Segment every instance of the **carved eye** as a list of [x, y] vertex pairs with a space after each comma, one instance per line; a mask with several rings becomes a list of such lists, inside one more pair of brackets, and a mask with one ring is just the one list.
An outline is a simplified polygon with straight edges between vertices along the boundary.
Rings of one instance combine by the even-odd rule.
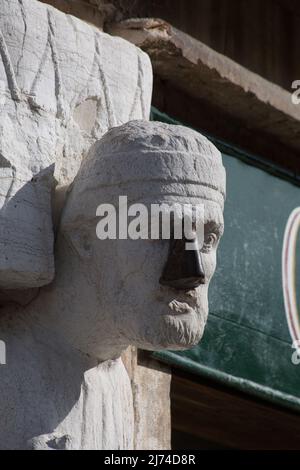
[[206, 253], [210, 252], [216, 244], [218, 239], [217, 235], [215, 233], [211, 232], [205, 236], [205, 238], [202, 251]]

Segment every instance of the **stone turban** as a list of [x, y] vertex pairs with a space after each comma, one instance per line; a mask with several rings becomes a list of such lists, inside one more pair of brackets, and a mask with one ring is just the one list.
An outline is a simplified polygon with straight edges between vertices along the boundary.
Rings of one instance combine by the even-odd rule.
[[[111, 204], [113, 196], [126, 195], [129, 201], [136, 201], [149, 200], [153, 202], [160, 201], [172, 197], [187, 196], [217, 202], [223, 210], [226, 188], [225, 173], [220, 152], [209, 140], [197, 132], [185, 127], [177, 125], [170, 125], [165, 123], [136, 120], [111, 129], [92, 147], [87, 157], [83, 163], [74, 182], [72, 191], [67, 206], [72, 205], [73, 216], [77, 213], [82, 215], [91, 210], [95, 216], [97, 205], [107, 202]], [[98, 196], [102, 200], [95, 200], [95, 192]]]

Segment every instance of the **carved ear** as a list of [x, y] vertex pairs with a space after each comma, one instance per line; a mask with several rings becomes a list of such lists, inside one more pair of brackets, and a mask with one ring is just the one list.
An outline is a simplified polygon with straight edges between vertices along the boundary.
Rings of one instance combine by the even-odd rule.
[[82, 184], [78, 173], [74, 181], [68, 188], [63, 198], [63, 207], [60, 213], [58, 231], [58, 236], [62, 237], [79, 257], [84, 261], [86, 260], [90, 260], [93, 254], [92, 246], [93, 247], [92, 241], [96, 236], [96, 227], [97, 223], [96, 214], [96, 209], [94, 214], [93, 207], [95, 204], [94, 197], [94, 193], [89, 194], [85, 191], [80, 190]]
[[91, 240], [91, 232], [87, 226], [73, 224], [68, 226], [64, 226], [63, 234], [65, 239], [67, 239], [70, 244], [80, 258], [84, 260], [88, 260], [92, 257]]
[[54, 165], [49, 166], [30, 180], [26, 174], [19, 175], [14, 167], [9, 164], [5, 166], [0, 164], [1, 193], [0, 198], [0, 289], [24, 289], [38, 287], [49, 283], [53, 280], [55, 271], [54, 266], [52, 210], [51, 204], [52, 192], [56, 183], [54, 176]]

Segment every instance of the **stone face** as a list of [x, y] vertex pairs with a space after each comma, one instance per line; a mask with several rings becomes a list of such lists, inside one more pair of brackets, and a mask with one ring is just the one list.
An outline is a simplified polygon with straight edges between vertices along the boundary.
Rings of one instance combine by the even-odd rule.
[[[220, 153], [208, 139], [188, 128], [155, 122], [133, 121], [112, 129], [91, 148], [88, 157], [84, 160], [72, 186], [62, 217], [60, 231], [87, 264], [92, 260], [91, 276], [99, 282], [98, 296], [107, 299], [107, 310], [112, 309], [109, 318], [116, 318], [119, 343], [152, 350], [168, 349], [183, 349], [195, 345], [202, 336], [208, 312], [207, 297], [208, 286], [216, 265], [216, 250], [223, 231], [223, 209], [225, 194], [225, 174]], [[125, 209], [119, 203], [122, 196], [127, 196], [127, 205], [142, 203], [151, 212], [151, 204], [180, 205], [187, 204], [204, 206], [205, 237], [213, 237], [215, 241], [212, 249], [206, 250], [201, 254], [205, 277], [204, 281], [197, 289], [191, 288], [188, 293], [175, 291], [170, 287], [161, 285], [160, 281], [168, 256], [170, 245], [169, 240], [125, 239], [97, 239], [95, 232], [98, 220], [96, 215], [99, 204], [112, 204], [118, 214]], [[107, 323], [106, 332], [113, 337], [113, 331], [109, 333], [111, 327]], [[99, 349], [98, 354], [103, 357], [104, 352]], [[124, 320], [119, 324], [119, 317]]]
[[68, 185], [74, 177], [89, 147], [110, 128], [134, 118], [148, 118], [150, 106], [152, 82], [151, 66], [148, 57], [136, 47], [121, 39], [115, 39], [76, 18], [64, 14], [51, 7], [34, 0], [5, 0], [1, 3], [0, 20], [0, 147], [0, 177], [1, 181], [0, 214], [0, 288], [10, 289], [36, 287], [49, 283], [54, 277], [53, 238], [51, 211], [51, 191], [54, 186], [54, 179], [61, 185]]

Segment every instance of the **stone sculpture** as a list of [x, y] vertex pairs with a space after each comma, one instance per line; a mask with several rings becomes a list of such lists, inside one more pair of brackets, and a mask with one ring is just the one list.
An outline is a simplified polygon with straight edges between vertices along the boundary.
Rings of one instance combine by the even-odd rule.
[[[222, 212], [225, 192], [225, 176], [219, 152], [207, 139], [193, 131], [182, 127], [142, 121], [134, 121], [112, 129], [92, 147], [71, 187], [62, 216], [56, 244], [56, 277], [52, 284], [41, 289], [37, 298], [26, 307], [7, 309], [0, 318], [0, 330], [7, 347], [10, 366], [2, 369], [0, 385], [2, 425], [0, 431], [0, 443], [5, 448], [25, 448], [28, 442], [34, 448], [132, 448], [133, 414], [130, 382], [120, 358], [122, 351], [130, 344], [147, 349], [184, 349], [197, 343], [202, 335], [207, 316], [207, 289], [215, 268], [217, 245], [223, 230]], [[120, 194], [127, 194], [129, 202], [158, 203], [182, 202], [205, 203], [205, 239], [201, 254], [204, 278], [188, 290], [179, 287], [175, 289], [159, 282], [168, 257], [170, 241], [166, 240], [100, 240], [96, 237], [97, 207], [100, 203], [117, 203]]]
[[[203, 136], [187, 128], [152, 122], [135, 121], [111, 130], [98, 142], [94, 145], [77, 175], [62, 218], [61, 231], [67, 234], [67, 238], [81, 260], [81, 272], [86, 262], [87, 276], [91, 276], [90, 285], [97, 282], [96, 290], [103, 311], [108, 309], [103, 303], [104, 298], [111, 298], [107, 305], [114, 306], [108, 316], [110, 325], [105, 326], [109, 348], [117, 341], [115, 352], [109, 351], [108, 357], [117, 356], [129, 343], [149, 350], [167, 348], [178, 349], [196, 344], [202, 334], [207, 314], [207, 289], [216, 265], [216, 248], [223, 229], [223, 209], [225, 190], [225, 174], [219, 151]], [[160, 282], [169, 247], [169, 240], [134, 240], [128, 239], [98, 240], [95, 233], [97, 205], [108, 202], [117, 208], [121, 195], [126, 195], [128, 204], [143, 203], [147, 206], [156, 203], [204, 203], [206, 222], [205, 242], [202, 257], [205, 279], [191, 288], [188, 296], [179, 286], [178, 292], [167, 285], [163, 287]], [[95, 261], [95, 272], [90, 273], [90, 259]], [[187, 314], [187, 321], [181, 321], [180, 313]], [[99, 356], [105, 359], [108, 354], [99, 351]], [[98, 329], [103, 328], [103, 319]], [[121, 317], [127, 320], [119, 323]], [[208, 246], [209, 242], [213, 244], [212, 249]], [[120, 330], [123, 322], [124, 331]]]
[[[188, 348], [201, 339], [208, 312], [207, 289], [215, 268], [218, 242], [223, 230], [223, 208], [225, 193], [225, 175], [219, 152], [206, 138], [191, 130], [178, 126], [147, 122], [150, 108], [152, 77], [149, 59], [139, 49], [120, 39], [110, 37], [79, 20], [72, 18], [34, 0], [4, 0], [0, 13], [0, 100], [0, 297], [1, 301], [0, 340], [6, 347], [6, 365], [0, 365], [0, 449], [131, 449], [134, 445], [134, 415], [131, 382], [121, 359], [122, 352], [130, 345], [151, 350]], [[189, 255], [191, 262], [180, 266], [179, 259], [186, 263], [186, 255], [181, 246], [176, 269], [171, 268], [175, 240], [114, 239], [100, 240], [96, 236], [98, 204], [113, 204], [118, 208], [119, 195], [127, 195], [129, 203], [202, 203], [205, 209], [205, 237], [202, 249]], [[63, 187], [68, 187], [67, 195], [62, 198], [62, 215], [53, 202]], [[58, 228], [52, 226], [54, 215]]]

